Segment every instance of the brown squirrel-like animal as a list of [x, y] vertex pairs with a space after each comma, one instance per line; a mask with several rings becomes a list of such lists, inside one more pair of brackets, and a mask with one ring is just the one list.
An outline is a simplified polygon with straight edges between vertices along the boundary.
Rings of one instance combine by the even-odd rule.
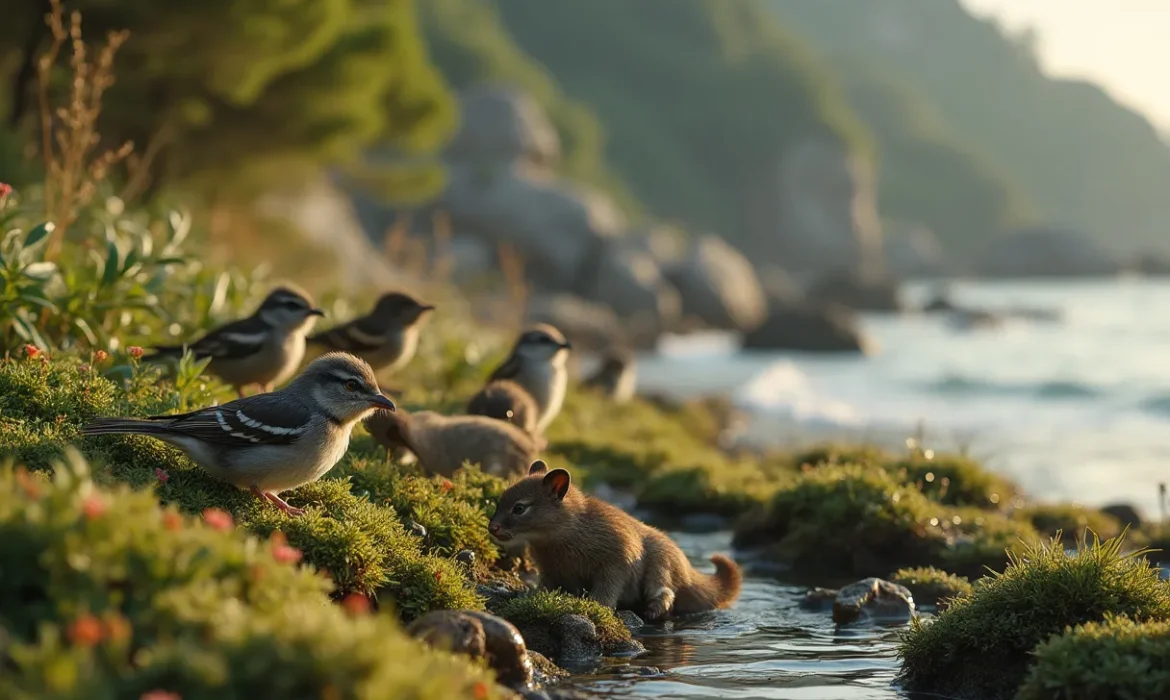
[[585, 595], [608, 607], [634, 610], [650, 620], [726, 607], [737, 599], [743, 581], [736, 563], [722, 554], [710, 557], [717, 570], [713, 575], [696, 572], [678, 546], [666, 534], [641, 522], [616, 507], [585, 494], [571, 484], [570, 474], [562, 468], [549, 471], [544, 461], [533, 462], [528, 474], [503, 492], [489, 526], [489, 533], [500, 543], [510, 546], [527, 544], [540, 573], [542, 587]]
[[482, 415], [512, 424], [531, 435], [535, 435], [538, 415], [537, 403], [526, 390], [518, 384], [509, 380], [496, 380], [487, 384], [468, 404], [467, 413], [473, 415]]
[[377, 442], [388, 449], [405, 448], [414, 453], [423, 469], [429, 473], [450, 477], [467, 462], [478, 464], [485, 473], [501, 476], [520, 475], [539, 453], [533, 437], [511, 424], [483, 416], [444, 416], [428, 410], [410, 414], [400, 408], [397, 412], [379, 411], [364, 421], [365, 428]]

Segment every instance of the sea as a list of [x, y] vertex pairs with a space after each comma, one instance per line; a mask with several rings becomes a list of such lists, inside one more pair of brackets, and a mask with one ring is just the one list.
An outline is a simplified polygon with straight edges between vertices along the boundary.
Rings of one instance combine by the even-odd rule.
[[[936, 451], [960, 450], [1016, 480], [1033, 500], [1070, 501], [1096, 506], [1127, 501], [1154, 518], [1160, 515], [1159, 483], [1170, 482], [1170, 282], [1137, 278], [1087, 280], [949, 281], [948, 296], [957, 306], [993, 311], [1025, 309], [1053, 312], [1036, 317], [1010, 317], [999, 325], [957, 324], [948, 314], [864, 314], [860, 322], [875, 346], [866, 356], [742, 351], [735, 336], [722, 334], [664, 338], [656, 352], [638, 357], [639, 391], [684, 397], [727, 394], [748, 418], [738, 439], [753, 445], [794, 449], [827, 441], [875, 443], [902, 450], [910, 439]], [[908, 308], [920, 308], [938, 284], [926, 281], [909, 285], [902, 292]]]

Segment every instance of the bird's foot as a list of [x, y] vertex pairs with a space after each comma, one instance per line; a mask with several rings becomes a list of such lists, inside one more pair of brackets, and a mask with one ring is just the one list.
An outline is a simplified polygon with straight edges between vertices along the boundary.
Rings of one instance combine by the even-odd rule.
[[273, 493], [265, 493], [265, 496], [275, 505], [290, 516], [301, 516], [306, 512], [305, 509], [294, 507], [286, 502], [277, 495]]

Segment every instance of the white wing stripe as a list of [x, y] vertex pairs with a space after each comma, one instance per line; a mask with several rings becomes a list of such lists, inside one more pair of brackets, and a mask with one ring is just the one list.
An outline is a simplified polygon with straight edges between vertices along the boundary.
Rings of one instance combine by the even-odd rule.
[[238, 419], [246, 426], [276, 435], [298, 435], [306, 431], [306, 427], [290, 428], [267, 425], [249, 417], [240, 410], [237, 410], [236, 415]]
[[215, 416], [221, 428], [226, 432], [231, 432], [232, 428], [227, 424], [222, 412], [218, 410], [215, 412]]

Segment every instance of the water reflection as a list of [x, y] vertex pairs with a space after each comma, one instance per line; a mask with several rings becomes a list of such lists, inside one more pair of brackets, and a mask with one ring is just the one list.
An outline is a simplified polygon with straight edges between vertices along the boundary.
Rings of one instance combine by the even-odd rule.
[[[603, 697], [750, 700], [820, 700], [891, 699], [908, 697], [892, 685], [898, 666], [894, 652], [899, 627], [854, 627], [838, 629], [827, 614], [801, 610], [798, 605], [805, 588], [754, 576], [747, 578], [741, 598], [733, 609], [708, 613], [644, 628], [638, 635], [649, 652], [635, 659], [604, 666], [592, 674], [575, 677], [572, 686]], [[672, 533], [687, 554], [705, 570], [711, 570], [705, 559], [710, 553], [729, 550], [729, 538], [726, 534], [703, 535]]]

